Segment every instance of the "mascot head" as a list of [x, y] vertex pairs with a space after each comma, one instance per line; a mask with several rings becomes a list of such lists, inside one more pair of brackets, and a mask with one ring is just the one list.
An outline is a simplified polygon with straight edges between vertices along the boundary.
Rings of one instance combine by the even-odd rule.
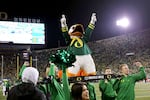
[[74, 24], [76, 25], [72, 25], [69, 30], [68, 33], [71, 37], [72, 36], [82, 37], [84, 33], [84, 29], [82, 24]]

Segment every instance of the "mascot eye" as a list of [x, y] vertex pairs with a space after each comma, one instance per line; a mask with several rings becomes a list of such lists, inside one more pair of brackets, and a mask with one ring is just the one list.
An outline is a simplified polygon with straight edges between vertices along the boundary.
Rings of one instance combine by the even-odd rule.
[[76, 28], [76, 26], [74, 25], [72, 26], [71, 26], [68, 33], [72, 33]]
[[75, 28], [75, 26], [71, 28], [74, 30]]

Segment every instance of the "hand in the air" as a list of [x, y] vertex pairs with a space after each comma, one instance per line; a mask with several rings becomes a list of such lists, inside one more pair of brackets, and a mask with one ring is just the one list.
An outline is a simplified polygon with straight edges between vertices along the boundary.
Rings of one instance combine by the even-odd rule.
[[90, 23], [94, 25], [97, 20], [96, 15], [96, 13], [92, 13], [91, 19]]
[[62, 27], [66, 27], [67, 25], [65, 15], [63, 13], [61, 20], [60, 18], [61, 26]]
[[141, 62], [135, 62], [134, 65], [138, 67], [142, 67], [143, 66]]
[[25, 61], [24, 64], [25, 66], [29, 66], [30, 65], [28, 61]]

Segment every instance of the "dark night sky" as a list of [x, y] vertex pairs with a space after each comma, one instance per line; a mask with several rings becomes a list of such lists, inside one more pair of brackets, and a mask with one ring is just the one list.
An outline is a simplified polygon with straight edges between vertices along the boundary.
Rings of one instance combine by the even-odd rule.
[[[5, 11], [7, 12], [9, 17], [20, 17], [35, 18], [39, 18], [45, 23], [46, 27], [46, 48], [54, 48], [59, 46], [57, 45], [63, 46], [65, 45], [64, 40], [61, 33], [60, 22], [61, 14], [65, 14], [67, 18], [68, 27], [69, 26], [73, 25], [71, 24], [79, 23], [83, 24], [85, 28], [89, 23], [92, 12], [96, 12], [97, 14], [97, 20], [96, 27], [92, 34], [91, 41], [94, 41], [120, 35], [126, 32], [135, 32], [146, 29], [150, 28], [150, 0], [63, 0], [47, 1], [47, 2], [39, 0], [31, 2], [33, 0], [27, 1], [23, 0], [24, 1], [14, 2], [8, 4], [8, 2], [1, 3], [0, 6], [1, 11]], [[128, 17], [130, 21], [130, 26], [126, 29], [116, 26], [116, 20], [124, 16]], [[57, 42], [60, 41], [60, 44]]]

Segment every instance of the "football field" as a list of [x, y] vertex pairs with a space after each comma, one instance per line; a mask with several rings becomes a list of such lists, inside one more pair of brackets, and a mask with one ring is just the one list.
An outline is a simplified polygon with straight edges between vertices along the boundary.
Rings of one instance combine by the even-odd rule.
[[[135, 90], [135, 96], [136, 96], [135, 100], [150, 100], [150, 83], [136, 83]], [[98, 83], [95, 83], [96, 94], [97, 96], [97, 100], [102, 100], [100, 99], [101, 97], [101, 92], [99, 90]], [[0, 100], [6, 100], [6, 97], [2, 95], [2, 90], [0, 87]]]

